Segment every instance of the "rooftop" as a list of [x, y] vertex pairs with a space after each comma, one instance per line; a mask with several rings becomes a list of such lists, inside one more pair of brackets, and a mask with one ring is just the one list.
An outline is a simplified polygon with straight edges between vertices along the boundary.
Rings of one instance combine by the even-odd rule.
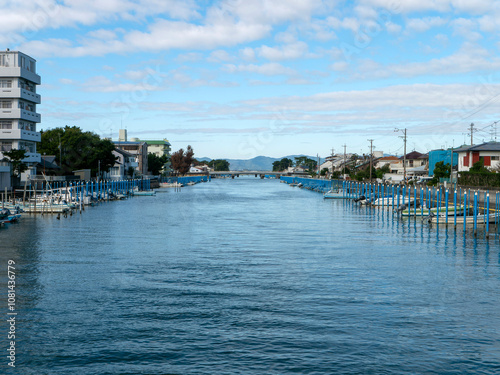
[[[406, 160], [414, 160], [420, 158], [423, 154], [419, 152], [415, 151], [409, 152], [411, 153], [406, 154]], [[402, 160], [403, 160], [404, 157], [403, 156], [399, 158]]]
[[500, 142], [497, 142], [491, 141], [489, 142], [488, 142], [477, 145], [462, 146], [452, 151], [456, 152], [475, 151], [500, 151]]
[[162, 145], [166, 144], [170, 145], [170, 143], [169, 141], [165, 139], [166, 140], [141, 140], [141, 142], [145, 142], [149, 145]]

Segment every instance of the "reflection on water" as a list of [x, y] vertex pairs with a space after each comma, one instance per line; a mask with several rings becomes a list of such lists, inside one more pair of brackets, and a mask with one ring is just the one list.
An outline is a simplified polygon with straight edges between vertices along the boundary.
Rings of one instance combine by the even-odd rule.
[[351, 202], [323, 200], [319, 194], [267, 180], [242, 178], [233, 180], [217, 180], [176, 191], [165, 189], [153, 197], [137, 197], [124, 201], [106, 203], [59, 221], [54, 217], [27, 218], [23, 222], [0, 230], [1, 263], [14, 258], [19, 266], [18, 306], [19, 316], [19, 366], [24, 374], [215, 374], [428, 373], [494, 373], [500, 371], [500, 318], [500, 303], [496, 297], [500, 284], [498, 241], [492, 238], [464, 236], [462, 231], [425, 226], [418, 220], [399, 220], [389, 210], [361, 207]]

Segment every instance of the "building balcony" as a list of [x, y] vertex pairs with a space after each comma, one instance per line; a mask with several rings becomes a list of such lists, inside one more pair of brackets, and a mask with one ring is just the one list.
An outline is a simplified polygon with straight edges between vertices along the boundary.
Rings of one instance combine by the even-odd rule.
[[4, 109], [0, 109], [0, 118], [3, 119], [20, 119], [38, 123], [41, 122], [41, 117], [39, 113], [29, 111], [19, 108], [8, 108], [10, 109], [2, 108]]
[[0, 173], [10, 173], [11, 169], [10, 164], [9, 162], [4, 162], [0, 161]]
[[40, 104], [41, 102], [41, 97], [40, 95], [25, 89], [19, 88], [4, 88], [0, 89], [0, 99], [16, 98], [20, 98], [33, 103]]
[[26, 157], [23, 160], [23, 162], [28, 163], [41, 163], [41, 154], [37, 153], [26, 153]]
[[1, 77], [21, 77], [34, 83], [39, 85], [41, 83], [41, 79], [39, 75], [24, 68], [18, 67], [2, 67], [2, 70]]
[[36, 142], [41, 142], [41, 133], [19, 129], [0, 129], [0, 140], [20, 140]]

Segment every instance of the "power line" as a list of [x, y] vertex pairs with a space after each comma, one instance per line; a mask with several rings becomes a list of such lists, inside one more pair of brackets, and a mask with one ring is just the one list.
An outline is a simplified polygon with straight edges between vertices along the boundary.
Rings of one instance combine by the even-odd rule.
[[370, 183], [372, 180], [372, 172], [373, 154], [373, 139], [369, 139], [368, 141], [370, 142], [370, 175], [369, 173], [370, 179]]
[[470, 126], [470, 131], [471, 143], [471, 147], [473, 144], [473, 134], [475, 130], [474, 127], [474, 123], [471, 123]]

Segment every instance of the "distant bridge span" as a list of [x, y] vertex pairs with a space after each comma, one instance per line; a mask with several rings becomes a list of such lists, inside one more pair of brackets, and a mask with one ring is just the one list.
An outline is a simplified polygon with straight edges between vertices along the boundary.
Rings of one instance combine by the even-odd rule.
[[[255, 170], [253, 171], [245, 170], [243, 171], [211, 171], [210, 170], [209, 175], [214, 177], [221, 176], [229, 176], [233, 178], [236, 176], [237, 177], [241, 175], [253, 175], [256, 177], [262, 177], [262, 178], [266, 175], [271, 175], [279, 177], [285, 175], [290, 175], [290, 173], [288, 172], [281, 172], [265, 171], [261, 171]], [[301, 173], [294, 173], [294, 175], [298, 174], [302, 175], [303, 174]], [[305, 175], [306, 175], [306, 173], [302, 173]]]

